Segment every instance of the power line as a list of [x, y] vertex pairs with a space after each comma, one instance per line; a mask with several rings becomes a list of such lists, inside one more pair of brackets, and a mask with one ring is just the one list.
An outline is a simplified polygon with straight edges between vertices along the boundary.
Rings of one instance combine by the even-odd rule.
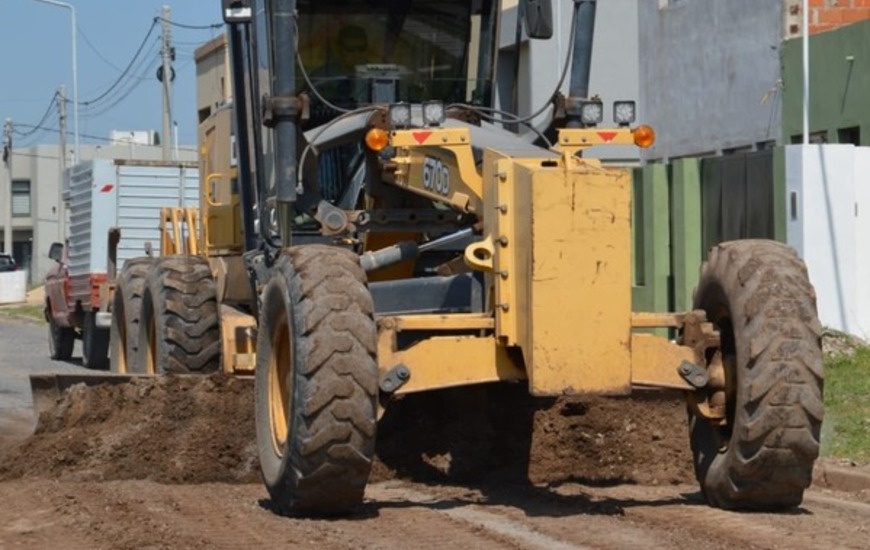
[[122, 85], [118, 87], [103, 101], [98, 104], [93, 104], [85, 107], [87, 117], [92, 117], [98, 116], [107, 112], [129, 97], [130, 94], [143, 82], [151, 79], [150, 75], [154, 69], [156, 64], [156, 60], [150, 56], [156, 48], [157, 43], [155, 40], [149, 50], [148, 55], [142, 56], [137, 65]]
[[100, 116], [110, 111], [124, 101], [144, 82], [149, 79], [145, 78], [143, 75], [152, 71], [156, 68], [158, 61], [156, 60], [151, 63], [140, 76], [133, 77], [127, 82], [133, 82], [108, 105], [103, 105], [102, 107], [95, 111], [87, 113], [87, 117], [91, 118]]
[[43, 159], [50, 160], [58, 160], [61, 158], [58, 156], [46, 155], [42, 155], [31, 153], [25, 153], [18, 151], [13, 150], [12, 153], [13, 156], [33, 158]]
[[83, 102], [79, 102], [80, 105], [87, 106], [94, 104], [107, 96], [118, 86], [128, 73], [138, 58], [154, 30], [156, 23], [156, 18], [152, 23], [146, 35], [143, 39], [136, 51], [133, 57], [130, 61], [127, 66], [118, 78], [110, 87], [97, 97]]
[[41, 126], [44, 124], [51, 113], [58, 95], [55, 91], [44, 113], [36, 125], [18, 124], [18, 126], [23, 126], [27, 127], [32, 126], [32, 129], [26, 132], [21, 132], [16, 129], [12, 131], [21, 138], [25, 138], [44, 128]]
[[104, 62], [113, 69], [122, 74], [123, 70], [118, 67], [106, 58], [94, 45], [89, 39], [86, 34], [82, 30], [79, 26], [77, 30], [80, 37], [81, 36], [90, 49]]
[[[85, 134], [80, 133], [79, 136], [99, 141], [108, 142], [113, 142], [113, 139], [100, 136]], [[184, 151], [194, 152], [198, 152], [198, 149], [191, 147], [179, 147], [179, 150]], [[56, 128], [42, 128], [46, 131], [50, 131], [56, 133], [60, 133], [60, 130]], [[22, 124], [16, 123], [16, 126], [23, 126], [29, 128], [33, 128], [33, 125], [27, 124]], [[66, 133], [71, 134], [70, 131]]]
[[196, 25], [184, 24], [168, 20], [160, 16], [155, 17], [155, 21], [161, 21], [169, 24], [175, 27], [187, 29], [198, 30], [220, 29], [225, 25], [222, 23], [215, 23], [207, 25]]

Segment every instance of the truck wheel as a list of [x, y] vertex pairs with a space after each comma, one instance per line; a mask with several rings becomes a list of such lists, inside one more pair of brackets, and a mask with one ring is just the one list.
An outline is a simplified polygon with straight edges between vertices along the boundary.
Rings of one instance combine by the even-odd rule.
[[148, 257], [133, 258], [126, 261], [122, 270], [117, 278], [112, 307], [112, 326], [110, 332], [110, 368], [112, 372], [125, 374], [134, 370], [132, 366], [137, 357], [140, 327], [140, 320], [142, 299], [145, 278], [155, 259]]
[[800, 505], [805, 487], [809, 486], [814, 462], [818, 455], [820, 431], [823, 414], [823, 376], [820, 323], [817, 317], [815, 294], [804, 264], [789, 246], [769, 241], [747, 240], [720, 244], [711, 251], [709, 260], [702, 266], [694, 301], [696, 309], [701, 309], [720, 332], [720, 347], [725, 373], [725, 425], [717, 426], [689, 411], [689, 426], [696, 476], [710, 505], [727, 509], [782, 509]]
[[215, 282], [207, 261], [201, 257], [177, 255], [160, 258], [155, 261], [145, 280], [141, 308], [138, 355], [135, 364], [131, 366], [134, 372], [149, 374], [173, 373], [178, 374], [207, 374], [217, 372], [221, 366], [221, 343]]
[[71, 327], [62, 327], [56, 324], [49, 311], [47, 315], [49, 326], [49, 344], [50, 358], [54, 360], [68, 360], [72, 355], [75, 342], [75, 330]]
[[96, 326], [96, 312], [86, 312], [84, 318], [84, 325], [82, 331], [82, 351], [83, 367], [95, 370], [105, 370], [108, 366], [108, 358], [109, 330], [102, 328]]
[[373, 316], [373, 301], [357, 256], [345, 250], [323, 245], [311, 245], [286, 249], [273, 268], [273, 275], [263, 292], [258, 333], [255, 387], [257, 441], [262, 474], [275, 511], [282, 514], [320, 515], [339, 515], [349, 512], [362, 501], [374, 454], [377, 410], [378, 376], [376, 357], [377, 330]]

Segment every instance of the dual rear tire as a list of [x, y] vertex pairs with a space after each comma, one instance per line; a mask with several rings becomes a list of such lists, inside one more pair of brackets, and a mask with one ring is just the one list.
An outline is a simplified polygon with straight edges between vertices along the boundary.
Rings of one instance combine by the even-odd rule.
[[221, 366], [221, 344], [216, 285], [207, 260], [196, 256], [177, 255], [164, 257], [154, 260], [143, 283], [136, 355], [136, 361], [130, 365], [130, 372], [144, 374], [209, 374], [219, 371]]

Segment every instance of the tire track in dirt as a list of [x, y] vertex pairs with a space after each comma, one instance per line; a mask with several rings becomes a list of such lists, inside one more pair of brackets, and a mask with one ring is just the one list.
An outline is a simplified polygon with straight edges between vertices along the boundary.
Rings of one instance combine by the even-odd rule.
[[626, 508], [627, 519], [639, 521], [658, 529], [668, 526], [678, 526], [689, 534], [710, 541], [721, 542], [730, 547], [769, 549], [781, 548], [814, 550], [820, 548], [866, 548], [866, 527], [863, 534], [855, 528], [859, 525], [866, 525], [870, 516], [870, 505], [808, 494], [802, 506], [792, 511], [776, 513], [746, 513], [727, 511], [711, 507], [702, 501], [699, 494], [689, 495], [685, 504], [674, 506], [656, 506], [654, 500], [657, 490], [649, 487], [620, 486], [609, 490], [593, 490], [601, 498], [635, 499], [636, 505]]

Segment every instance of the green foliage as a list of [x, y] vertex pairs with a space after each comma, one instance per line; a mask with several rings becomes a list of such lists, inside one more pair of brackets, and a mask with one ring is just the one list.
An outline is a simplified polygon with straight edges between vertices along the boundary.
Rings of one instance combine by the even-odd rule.
[[841, 354], [825, 358], [825, 416], [822, 432], [822, 451], [824, 455], [846, 458], [861, 462], [870, 462], [870, 348], [858, 346], [853, 354]]

